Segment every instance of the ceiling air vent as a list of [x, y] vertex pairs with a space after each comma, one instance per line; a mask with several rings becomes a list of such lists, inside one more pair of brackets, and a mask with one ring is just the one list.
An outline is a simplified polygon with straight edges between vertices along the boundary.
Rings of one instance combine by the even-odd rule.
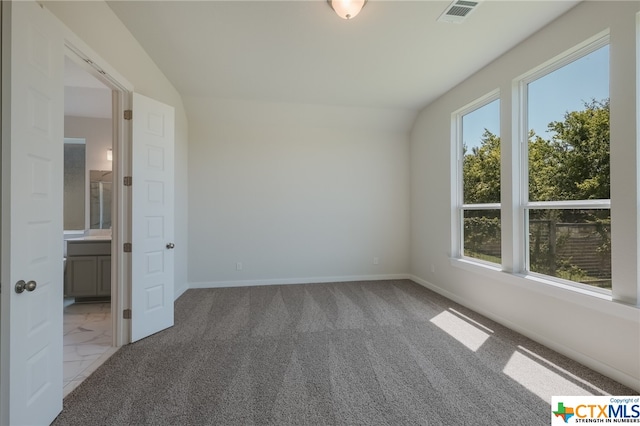
[[464, 21], [468, 16], [478, 5], [481, 1], [456, 0], [450, 4], [437, 20], [441, 22], [456, 23], [460, 23]]

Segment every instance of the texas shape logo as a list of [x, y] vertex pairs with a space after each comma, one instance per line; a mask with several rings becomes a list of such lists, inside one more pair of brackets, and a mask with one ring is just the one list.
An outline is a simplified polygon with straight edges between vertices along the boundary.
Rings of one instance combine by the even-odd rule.
[[570, 407], [565, 407], [563, 402], [558, 402], [558, 406], [557, 411], [553, 411], [553, 413], [556, 417], [560, 417], [565, 421], [563, 422], [568, 423], [569, 419], [573, 416], [575, 415], [574, 408]]

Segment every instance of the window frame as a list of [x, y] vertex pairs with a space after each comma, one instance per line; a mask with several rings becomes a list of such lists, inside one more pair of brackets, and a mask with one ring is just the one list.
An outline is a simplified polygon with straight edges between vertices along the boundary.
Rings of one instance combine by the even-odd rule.
[[[478, 98], [452, 113], [451, 121], [452, 173], [452, 204], [452, 224], [451, 257], [465, 260], [494, 268], [498, 267], [502, 270], [502, 252], [500, 264], [464, 255], [464, 212], [475, 210], [498, 210], [500, 214], [500, 220], [502, 224], [502, 203], [464, 204], [464, 189], [463, 164], [464, 160], [463, 145], [463, 117], [497, 100], [499, 104], [499, 120], [500, 122], [502, 105], [500, 93], [500, 89], [497, 88]], [[503, 165], [501, 160], [500, 171], [503, 174]]]
[[[517, 145], [519, 162], [514, 165], [512, 178], [519, 180], [519, 191], [518, 218], [514, 218], [522, 243], [518, 245], [516, 249], [517, 255], [514, 259], [514, 270], [522, 271], [522, 274], [546, 281], [556, 282], [564, 285], [610, 296], [613, 291], [536, 272], [530, 270], [530, 259], [529, 240], [530, 236], [528, 215], [530, 210], [556, 209], [561, 210], [583, 209], [587, 210], [606, 209], [611, 209], [611, 199], [574, 200], [556, 201], [529, 201], [529, 145], [528, 106], [528, 85], [533, 82], [562, 68], [610, 44], [610, 35], [608, 29], [586, 40], [568, 51], [557, 56], [515, 79], [514, 84], [517, 100], [514, 106], [517, 112], [517, 120], [513, 123], [515, 136], [513, 143]], [[512, 240], [517, 241], [515, 235]]]
[[[609, 30], [607, 28], [511, 80], [510, 90], [497, 88], [458, 109], [451, 114], [450, 176], [451, 180], [451, 232], [450, 259], [453, 266], [503, 279], [510, 283], [528, 287], [532, 283], [543, 284], [545, 289], [554, 288], [567, 290], [612, 301], [615, 289], [604, 289], [595, 286], [535, 272], [529, 270], [529, 225], [528, 214], [530, 210], [551, 209], [584, 210], [611, 209], [611, 199], [551, 201], [529, 201], [529, 189], [528, 174], [529, 170], [528, 121], [528, 84], [557, 70], [607, 45], [611, 46]], [[463, 195], [462, 117], [494, 101], [500, 100], [501, 182], [501, 203], [481, 204], [463, 204]], [[500, 209], [501, 237], [501, 265], [464, 255], [464, 211], [469, 210], [489, 210]], [[611, 70], [611, 51], [608, 64]], [[509, 181], [513, 184], [505, 186]]]

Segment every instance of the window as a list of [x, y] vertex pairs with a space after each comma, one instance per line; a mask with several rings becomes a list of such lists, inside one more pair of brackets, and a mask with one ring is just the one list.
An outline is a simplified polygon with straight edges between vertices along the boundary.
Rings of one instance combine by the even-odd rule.
[[[530, 276], [606, 293], [611, 290], [611, 231], [609, 113], [609, 36], [601, 34], [585, 42], [571, 51], [515, 80], [520, 101], [513, 102], [512, 127], [515, 133], [501, 149], [507, 150], [501, 158], [500, 102], [498, 90], [453, 113], [452, 133], [452, 257], [478, 264], [499, 264], [504, 271], [523, 272]], [[506, 189], [500, 187], [501, 175], [512, 184]]]
[[521, 173], [523, 196], [523, 223], [526, 246], [524, 260], [526, 271], [604, 288], [611, 289], [611, 240], [609, 130], [609, 52], [608, 39], [600, 39], [581, 50], [524, 79], [521, 83], [525, 123], [523, 140], [527, 141]]
[[456, 196], [458, 208], [457, 234], [454, 251], [458, 251], [461, 256], [477, 259], [482, 261], [501, 264], [500, 182], [501, 168], [499, 122], [500, 104], [497, 91], [454, 114], [457, 131], [456, 156], [459, 160], [457, 181], [458, 189]]

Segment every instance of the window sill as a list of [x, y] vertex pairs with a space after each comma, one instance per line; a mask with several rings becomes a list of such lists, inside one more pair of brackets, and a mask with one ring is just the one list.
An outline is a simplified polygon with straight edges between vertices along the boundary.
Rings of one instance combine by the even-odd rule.
[[585, 289], [558, 281], [547, 279], [537, 275], [514, 273], [503, 270], [500, 265], [492, 265], [475, 261], [465, 258], [449, 258], [452, 266], [495, 280], [511, 285], [570, 303], [579, 305], [592, 310], [637, 322], [640, 307], [627, 304], [613, 300], [611, 294], [596, 290]]

